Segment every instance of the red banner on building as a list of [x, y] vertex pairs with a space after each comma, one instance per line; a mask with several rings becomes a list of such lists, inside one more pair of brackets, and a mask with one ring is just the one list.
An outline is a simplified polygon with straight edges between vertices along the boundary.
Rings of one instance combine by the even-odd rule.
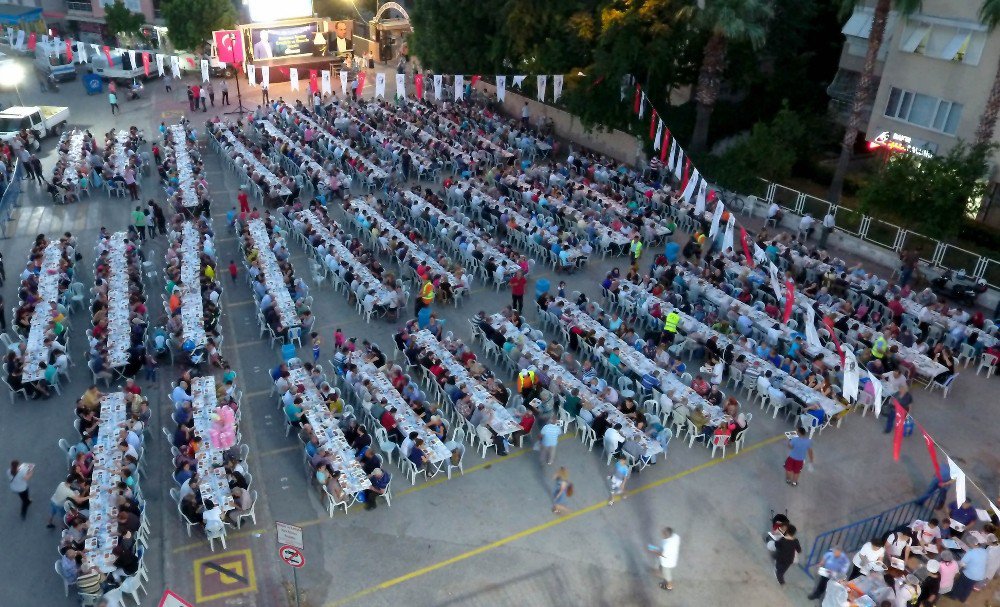
[[142, 60], [144, 72], [146, 77], [150, 77], [150, 69], [151, 57], [149, 53], [143, 51], [142, 56]]
[[28, 39], [28, 44], [27, 46], [28, 50], [33, 51], [35, 50], [37, 39], [37, 34], [34, 32], [30, 32]]
[[414, 81], [417, 99], [423, 100], [423, 93], [424, 77], [422, 73], [419, 73], [414, 76]]
[[68, 63], [72, 63], [74, 55], [73, 52], [73, 44], [71, 40], [67, 39], [65, 42], [65, 47], [67, 59]]

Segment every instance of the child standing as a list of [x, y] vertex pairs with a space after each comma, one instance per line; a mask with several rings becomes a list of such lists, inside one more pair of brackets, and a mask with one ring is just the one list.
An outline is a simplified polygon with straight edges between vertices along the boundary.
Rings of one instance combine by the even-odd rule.
[[236, 282], [238, 273], [238, 269], [236, 265], [232, 259], [229, 265], [229, 272], [231, 276], [233, 282]]
[[312, 346], [313, 361], [315, 365], [319, 362], [320, 354], [321, 339], [318, 333], [314, 331], [310, 333], [310, 335]]
[[334, 334], [335, 346], [337, 350], [341, 349], [344, 345], [346, 340], [344, 335], [341, 329], [337, 328]]

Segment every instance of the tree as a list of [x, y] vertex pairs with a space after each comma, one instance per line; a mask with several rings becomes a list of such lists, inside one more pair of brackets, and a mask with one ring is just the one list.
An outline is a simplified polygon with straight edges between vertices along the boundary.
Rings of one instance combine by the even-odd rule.
[[506, 57], [503, 23], [503, 12], [492, 3], [479, 0], [422, 0], [415, 4], [410, 14], [413, 32], [409, 39], [410, 51], [419, 58], [421, 65], [438, 73], [455, 74], [485, 74], [508, 73], [510, 68], [503, 69]]
[[[998, 63], [989, 95], [978, 125], [975, 142], [979, 144], [985, 144], [992, 141], [1000, 108], [1000, 63]], [[984, 0], [979, 13], [981, 21], [993, 32], [1000, 23], [1000, 0]]]
[[790, 109], [786, 103], [770, 123], [759, 122], [754, 125], [749, 136], [731, 146], [717, 158], [708, 157], [704, 167], [723, 188], [744, 192], [756, 190], [759, 186], [758, 177], [771, 181], [782, 181], [791, 176], [792, 169], [799, 158], [805, 153], [804, 148], [809, 145], [808, 126], [800, 116]]
[[[873, 210], [885, 212], [904, 223], [905, 227], [916, 229], [931, 237], [940, 239], [954, 237], [986, 191], [986, 179], [989, 169], [988, 159], [995, 146], [987, 144], [966, 144], [961, 142], [945, 155], [928, 158], [906, 153], [895, 153], [880, 172], [862, 188], [859, 194], [861, 201], [861, 211], [866, 214]], [[898, 217], [901, 212], [906, 213], [903, 218]]]
[[748, 41], [755, 50], [761, 48], [766, 40], [766, 27], [773, 14], [773, 6], [769, 0], [711, 0], [696, 15], [696, 21], [710, 34], [704, 47], [702, 63], [699, 73], [695, 98], [697, 103], [696, 121], [690, 147], [693, 152], [704, 150], [707, 144], [710, 121], [721, 87], [721, 82], [727, 63], [727, 51], [730, 43]]
[[169, 31], [169, 37], [176, 49], [191, 50], [200, 49], [205, 42], [211, 38], [213, 31], [234, 28], [237, 18], [237, 14], [231, 0], [165, 0], [161, 6], [161, 12]]
[[[828, 200], [835, 203], [839, 202], [842, 192], [844, 181], [857, 137], [862, 128], [865, 111], [872, 101], [875, 78], [875, 69], [878, 54], [884, 38], [886, 25], [893, 0], [877, 0], [874, 8], [872, 25], [870, 30], [863, 69], [854, 94], [851, 111], [842, 141], [840, 154], [828, 193]], [[895, 0], [896, 10], [904, 15], [908, 15], [918, 9], [922, 0]], [[864, 0], [843, 0], [844, 13], [851, 11], [856, 7], [864, 4]]]
[[124, 4], [121, 0], [115, 0], [114, 4], [105, 7], [105, 18], [109, 34], [113, 36], [138, 34], [145, 23], [145, 18], [143, 14], [131, 12]]

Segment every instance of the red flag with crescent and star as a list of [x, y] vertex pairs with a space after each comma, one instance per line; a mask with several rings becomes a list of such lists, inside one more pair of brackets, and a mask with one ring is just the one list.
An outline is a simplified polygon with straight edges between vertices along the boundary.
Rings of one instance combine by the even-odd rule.
[[240, 42], [239, 34], [239, 30], [222, 30], [214, 32], [214, 39], [217, 49], [217, 55], [220, 62], [236, 64], [242, 63], [244, 59], [243, 46]]

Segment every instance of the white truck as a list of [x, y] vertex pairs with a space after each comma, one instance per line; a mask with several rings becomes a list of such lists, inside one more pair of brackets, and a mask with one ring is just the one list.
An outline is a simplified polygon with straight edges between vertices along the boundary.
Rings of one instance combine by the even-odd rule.
[[45, 106], [12, 106], [0, 112], [0, 141], [8, 141], [12, 139], [22, 130], [26, 130], [33, 135], [36, 141], [51, 135], [59, 135], [65, 127], [70, 115], [69, 107]]
[[50, 41], [48, 42], [40, 42], [36, 44], [34, 65], [36, 70], [49, 80], [60, 82], [76, 79], [77, 75], [76, 69], [72, 61], [68, 59], [64, 43], [57, 45]]
[[[108, 60], [104, 53], [98, 53], [91, 57], [91, 64], [90, 71], [102, 76], [104, 80], [112, 80], [122, 83], [131, 83], [134, 79], [146, 79], [145, 70], [141, 58], [141, 52], [136, 52], [136, 65], [133, 65], [130, 54], [126, 51], [111, 50], [112, 62], [109, 66]], [[157, 74], [156, 67], [152, 66], [150, 72], [151, 77]]]

